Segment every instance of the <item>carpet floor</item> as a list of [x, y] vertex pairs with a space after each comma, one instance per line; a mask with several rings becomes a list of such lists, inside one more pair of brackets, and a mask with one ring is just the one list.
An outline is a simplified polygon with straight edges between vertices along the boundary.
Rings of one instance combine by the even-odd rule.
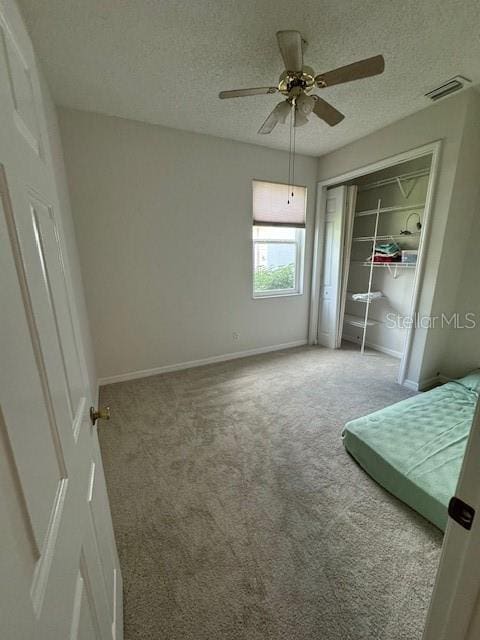
[[112, 421], [99, 432], [124, 583], [125, 613], [125, 640], [420, 640], [439, 557], [442, 535], [435, 528], [372, 481], [345, 452], [340, 436], [344, 422], [412, 395], [394, 381], [399, 362], [376, 352], [362, 358], [355, 347], [334, 351], [309, 346], [102, 387], [101, 403], [111, 405]]

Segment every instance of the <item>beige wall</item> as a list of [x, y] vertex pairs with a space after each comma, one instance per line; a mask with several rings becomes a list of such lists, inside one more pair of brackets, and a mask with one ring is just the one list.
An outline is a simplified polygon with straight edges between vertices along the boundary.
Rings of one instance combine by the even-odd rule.
[[256, 178], [282, 182], [287, 178], [288, 158], [286, 153], [255, 146], [92, 113], [60, 109], [59, 115], [77, 237], [99, 378], [102, 378], [253, 349], [306, 340], [311, 254], [311, 231], [313, 223], [317, 162], [316, 158], [299, 156], [296, 161], [296, 182], [308, 186], [306, 263], [304, 295], [273, 299], [252, 300], [251, 231], [251, 179]]
[[[446, 264], [446, 269], [450, 270], [454, 280], [452, 285], [455, 289], [456, 295], [453, 311], [463, 316], [468, 313], [476, 314], [476, 328], [468, 330], [463, 329], [449, 329], [447, 337], [447, 346], [441, 366], [441, 372], [448, 376], [459, 376], [474, 368], [480, 368], [480, 184], [480, 94], [474, 93], [468, 108], [466, 123], [462, 141], [461, 159], [458, 165], [454, 191], [456, 206], [450, 217], [445, 239], [444, 251], [450, 258], [450, 264]], [[452, 246], [457, 248], [452, 255]], [[463, 241], [466, 235], [467, 242]]]
[[[59, 114], [84, 282], [98, 370], [102, 378], [306, 339], [315, 180], [329, 178], [437, 140], [443, 141], [430, 237], [426, 245], [427, 261], [419, 308], [423, 315], [479, 310], [474, 267], [466, 254], [474, 251], [480, 240], [480, 224], [478, 220], [478, 178], [476, 173], [480, 158], [478, 130], [479, 94], [472, 90], [446, 100], [318, 159], [298, 157], [297, 180], [309, 187], [305, 289], [304, 296], [269, 300], [252, 300], [250, 235], [251, 205], [250, 182], [253, 177], [284, 182], [288, 160], [285, 153], [251, 145], [63, 108]], [[480, 361], [473, 331], [416, 330], [407, 378], [415, 383], [433, 377], [438, 372], [456, 376]]]
[[[471, 116], [478, 101], [478, 93], [470, 90], [425, 109], [319, 159], [318, 179], [327, 179], [380, 160], [418, 147], [437, 140], [443, 140], [430, 236], [426, 245], [427, 259], [418, 312], [424, 315], [429, 315], [443, 309], [448, 310], [455, 307], [456, 296], [460, 275], [457, 261], [460, 254], [464, 254], [467, 240], [469, 213], [467, 204], [463, 199], [461, 185], [457, 171], [461, 159], [466, 157], [467, 149], [463, 136], [467, 121]], [[433, 332], [420, 329], [415, 331], [411, 360], [407, 373], [407, 379], [416, 382], [430, 378], [443, 367], [448, 330]], [[456, 220], [456, 232], [453, 248], [449, 238], [444, 241], [449, 219]], [[425, 350], [427, 357], [424, 363], [422, 356]]]

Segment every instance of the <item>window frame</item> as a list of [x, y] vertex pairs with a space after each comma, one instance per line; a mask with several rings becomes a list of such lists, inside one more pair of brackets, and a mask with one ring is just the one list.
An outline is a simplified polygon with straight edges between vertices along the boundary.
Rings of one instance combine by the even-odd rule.
[[[304, 269], [305, 228], [301, 227], [291, 227], [295, 229], [295, 240], [281, 239], [276, 239], [270, 240], [265, 238], [257, 239], [253, 238], [253, 228], [261, 226], [268, 229], [267, 225], [252, 225], [251, 241], [252, 241], [252, 275], [251, 279], [252, 287], [252, 295], [253, 299], [260, 299], [282, 297], [298, 296], [303, 295]], [[292, 288], [255, 291], [255, 249], [257, 244], [290, 244], [296, 246], [295, 267], [295, 286]]]

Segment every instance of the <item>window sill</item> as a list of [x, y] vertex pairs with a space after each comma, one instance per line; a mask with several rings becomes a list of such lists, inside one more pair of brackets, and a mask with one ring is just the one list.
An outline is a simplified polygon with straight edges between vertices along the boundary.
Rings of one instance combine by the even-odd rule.
[[304, 292], [298, 292], [290, 292], [274, 293], [268, 292], [260, 294], [254, 293], [252, 296], [253, 300], [264, 299], [281, 298], [302, 296]]

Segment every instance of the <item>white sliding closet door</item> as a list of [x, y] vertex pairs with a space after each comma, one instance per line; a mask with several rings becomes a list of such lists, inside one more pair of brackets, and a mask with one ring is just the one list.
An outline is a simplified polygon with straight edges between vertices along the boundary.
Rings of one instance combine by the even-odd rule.
[[342, 339], [343, 329], [343, 321], [345, 310], [350, 263], [353, 231], [357, 194], [357, 185], [352, 185], [347, 188], [347, 199], [344, 229], [343, 250], [343, 261], [341, 280], [340, 302], [339, 315], [337, 327], [337, 331], [336, 348], [340, 348]]
[[337, 339], [340, 314], [344, 228], [345, 222], [347, 202], [347, 186], [341, 186], [328, 190], [326, 199], [324, 232], [323, 239], [323, 250], [320, 287], [318, 332], [318, 343], [329, 348], [337, 348]]

